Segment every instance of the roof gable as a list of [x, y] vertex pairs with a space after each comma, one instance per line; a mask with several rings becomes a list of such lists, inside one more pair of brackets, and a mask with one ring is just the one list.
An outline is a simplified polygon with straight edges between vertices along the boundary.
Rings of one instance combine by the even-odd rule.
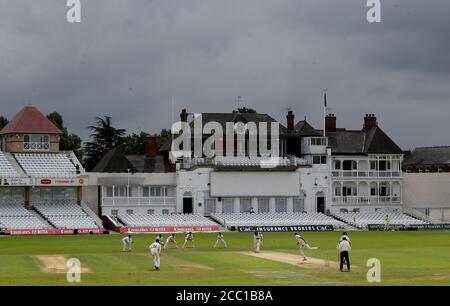
[[294, 130], [299, 133], [300, 136], [321, 136], [321, 133], [320, 133], [305, 120], [301, 120], [303, 121], [300, 121], [295, 125]]
[[402, 150], [380, 127], [372, 127], [366, 134], [366, 138], [365, 151], [369, 154], [403, 154]]
[[14, 117], [0, 132], [1, 135], [10, 134], [23, 134], [27, 133], [34, 134], [62, 134], [62, 131], [58, 128], [43, 114], [34, 106], [25, 106], [21, 111], [14, 116]]
[[100, 161], [91, 172], [106, 173], [127, 173], [129, 170], [132, 174], [138, 172], [131, 162], [121, 153], [119, 149], [116, 148], [109, 151]]

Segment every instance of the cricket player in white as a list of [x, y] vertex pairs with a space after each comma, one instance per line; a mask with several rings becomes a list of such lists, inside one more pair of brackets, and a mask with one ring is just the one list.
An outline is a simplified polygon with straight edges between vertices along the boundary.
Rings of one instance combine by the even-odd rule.
[[178, 247], [178, 245], [175, 239], [175, 234], [171, 234], [167, 239], [165, 244], [164, 245], [164, 249], [166, 249], [168, 247], [169, 243], [174, 244], [177, 249]]
[[214, 248], [216, 248], [219, 242], [223, 244], [225, 248], [227, 248], [227, 244], [224, 238], [224, 237], [223, 233], [219, 232], [217, 236], [217, 239], [214, 245]]
[[165, 245], [163, 235], [161, 234], [159, 234], [157, 238], [158, 239], [160, 244], [161, 244], [163, 250], [164, 248], [165, 250]]
[[300, 248], [300, 254], [303, 258], [303, 261], [306, 261], [307, 259], [304, 253], [304, 250], [317, 250], [320, 248], [318, 247], [311, 247], [307, 242], [300, 234], [296, 233], [295, 234], [295, 239], [297, 243], [297, 244]]
[[122, 239], [122, 251], [125, 252], [128, 246], [128, 251], [132, 251], [132, 250], [133, 239], [130, 233], [129, 235]]
[[156, 239], [156, 241], [150, 245], [149, 249], [152, 256], [153, 256], [154, 266], [156, 270], [160, 270], [160, 255], [162, 248], [160, 242], [159, 244], [159, 239]]
[[182, 247], [183, 248], [185, 248], [186, 244], [189, 242], [191, 243], [193, 248], [195, 248], [195, 244], [192, 232], [190, 232], [186, 235], [185, 240], [185, 241]]
[[385, 220], [385, 224], [384, 231], [389, 231], [390, 229], [390, 227], [391, 219], [389, 215], [386, 215]]
[[260, 232], [255, 232], [254, 235], [254, 252], [259, 254], [262, 243], [262, 234], [258, 233]]
[[340, 241], [343, 241], [345, 237], [345, 241], [346, 239], [350, 244], [351, 246], [351, 241], [347, 233], [348, 232], [343, 232], [343, 234], [340, 239]]

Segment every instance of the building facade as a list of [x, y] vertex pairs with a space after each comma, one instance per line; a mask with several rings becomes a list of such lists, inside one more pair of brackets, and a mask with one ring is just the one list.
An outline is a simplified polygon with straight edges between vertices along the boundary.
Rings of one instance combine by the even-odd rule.
[[[248, 113], [204, 113], [195, 115], [183, 110], [180, 115], [181, 126], [194, 128], [196, 121], [200, 122], [201, 136], [190, 136], [185, 139], [190, 144], [209, 144], [212, 136], [223, 145], [223, 151], [228, 153], [210, 157], [185, 144], [173, 149], [171, 140], [157, 152], [154, 139], [148, 137], [145, 154], [141, 156], [125, 156], [116, 149], [109, 152], [90, 175], [90, 182], [97, 188], [95, 201], [99, 203], [101, 214], [111, 215], [140, 213], [149, 214], [192, 213], [207, 216], [220, 213], [246, 213], [252, 211], [258, 213], [284, 213], [307, 212], [335, 213], [346, 212], [389, 212], [400, 211], [402, 206], [402, 170], [403, 152], [379, 127], [375, 115], [366, 115], [362, 130], [345, 130], [336, 127], [337, 118], [332, 113], [326, 116], [325, 131], [316, 129], [305, 120], [295, 123], [295, 117], [292, 111], [287, 114], [285, 126], [266, 114]], [[276, 124], [279, 132], [274, 143], [268, 138], [266, 144], [270, 151], [264, 153], [258, 149], [254, 155], [249, 148], [252, 135], [248, 130], [239, 140], [239, 131], [235, 129], [231, 142], [225, 135], [228, 122], [235, 126], [247, 126], [252, 122], [256, 126]], [[211, 132], [203, 133], [205, 127], [218, 123], [223, 134], [218, 137]], [[154, 166], [145, 168], [146, 162]], [[178, 156], [173, 156], [172, 151], [176, 151]], [[180, 137], [181, 131], [173, 137]], [[224, 149], [231, 145], [231, 150]]]

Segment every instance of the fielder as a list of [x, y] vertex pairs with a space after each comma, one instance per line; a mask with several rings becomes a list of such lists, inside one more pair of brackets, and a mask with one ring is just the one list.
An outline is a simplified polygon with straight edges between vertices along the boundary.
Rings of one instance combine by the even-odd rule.
[[350, 244], [351, 246], [351, 241], [347, 233], [348, 232], [343, 232], [343, 234], [340, 239], [340, 241], [343, 241], [345, 237], [345, 241], [346, 239]]
[[349, 242], [345, 237], [339, 242], [340, 243], [336, 246], [339, 252], [340, 266], [340, 270], [342, 273], [344, 264], [348, 265], [347, 266], [347, 271], [350, 272], [350, 264], [349, 253], [351, 250], [351, 246]]
[[385, 220], [385, 226], [384, 231], [389, 231], [390, 229], [390, 227], [391, 219], [389, 215], [386, 215]]
[[259, 253], [262, 245], [262, 241], [263, 239], [262, 234], [256, 231], [254, 233], [254, 251], [255, 253]]
[[224, 238], [224, 237], [223, 233], [219, 232], [217, 236], [217, 239], [214, 245], [214, 248], [216, 248], [219, 243], [219, 242], [223, 244], [225, 248], [227, 248], [227, 244]]
[[161, 234], [159, 234], [157, 238], [159, 241], [159, 242], [163, 249], [165, 249], [165, 245], [163, 235]]
[[133, 238], [132, 238], [131, 234], [127, 234], [129, 235], [122, 239], [122, 252], [125, 252], [128, 246], [128, 251], [132, 251]]
[[189, 241], [191, 244], [193, 249], [194, 247], [195, 249], [195, 244], [192, 232], [190, 232], [186, 235], [185, 240], [185, 241], [182, 247], [183, 248], [185, 248], [186, 245]]
[[303, 258], [303, 261], [306, 261], [307, 259], [304, 253], [304, 250], [317, 250], [320, 248], [318, 247], [311, 247], [307, 242], [300, 234], [296, 233], [295, 234], [295, 239], [297, 243], [298, 246], [300, 246], [300, 254]]
[[150, 252], [153, 257], [154, 266], [156, 270], [160, 270], [160, 254], [162, 249], [161, 246], [159, 239], [155, 239], [157, 240], [149, 246], [149, 248]]
[[168, 247], [169, 243], [174, 244], [177, 249], [178, 247], [178, 245], [175, 239], [175, 234], [171, 234], [167, 239], [165, 244], [164, 245], [164, 249], [166, 249]]

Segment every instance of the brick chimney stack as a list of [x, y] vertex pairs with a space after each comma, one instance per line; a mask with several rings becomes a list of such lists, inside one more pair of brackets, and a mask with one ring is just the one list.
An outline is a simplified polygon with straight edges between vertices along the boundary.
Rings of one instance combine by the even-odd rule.
[[328, 114], [325, 118], [325, 128], [326, 132], [336, 132], [337, 126], [337, 120], [335, 114]]
[[294, 124], [295, 114], [294, 116], [293, 111], [288, 111], [288, 113], [286, 117], [287, 119], [287, 129], [290, 130], [294, 130]]
[[156, 140], [156, 136], [148, 136], [146, 137], [145, 138], [145, 154], [148, 158], [152, 159], [156, 158], [157, 152]]
[[363, 129], [368, 130], [372, 128], [372, 127], [376, 127], [378, 125], [376, 116], [373, 114], [366, 114], [364, 118], [364, 122]]

